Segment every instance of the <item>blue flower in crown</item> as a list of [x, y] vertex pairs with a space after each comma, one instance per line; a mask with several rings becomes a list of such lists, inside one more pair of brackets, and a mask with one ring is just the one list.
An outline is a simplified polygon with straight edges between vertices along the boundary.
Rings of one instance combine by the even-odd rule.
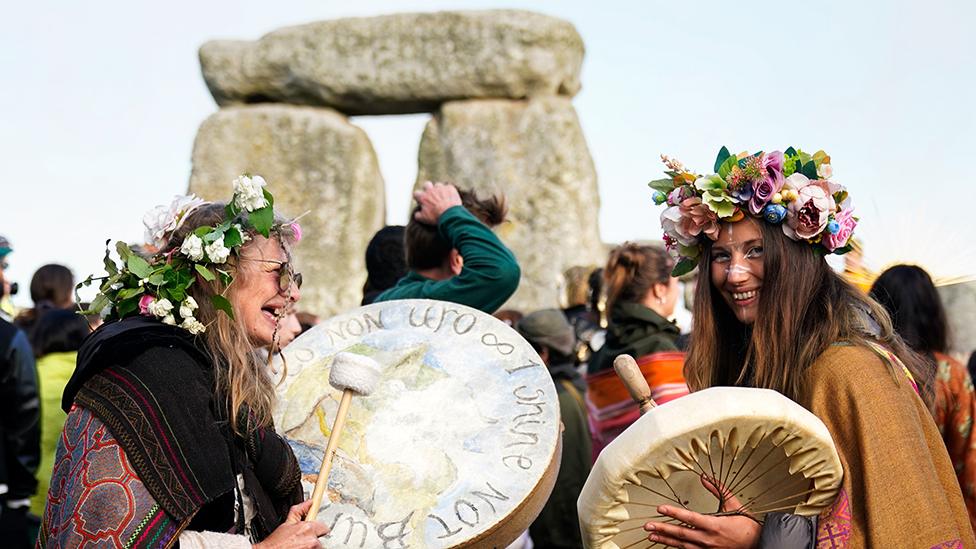
[[772, 224], [779, 224], [786, 218], [787, 210], [782, 204], [767, 204], [763, 210], [763, 218], [768, 222]]

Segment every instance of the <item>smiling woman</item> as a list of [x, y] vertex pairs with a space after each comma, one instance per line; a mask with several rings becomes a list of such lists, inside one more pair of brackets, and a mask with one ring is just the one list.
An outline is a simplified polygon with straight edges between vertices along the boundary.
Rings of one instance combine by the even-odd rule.
[[157, 208], [146, 218], [149, 255], [141, 257], [120, 243], [121, 266], [106, 258], [106, 271], [91, 312], [108, 311], [106, 324], [89, 337], [79, 352], [78, 365], [64, 392], [62, 407], [69, 413], [58, 449], [39, 540], [40, 546], [64, 546], [95, 539], [120, 547], [169, 546], [178, 542], [184, 547], [244, 547], [259, 546], [318, 547], [317, 537], [328, 532], [324, 524], [300, 522], [309, 507], [303, 500], [298, 464], [289, 446], [275, 433], [271, 413], [275, 395], [267, 363], [256, 350], [274, 345], [279, 320], [299, 297], [300, 277], [290, 269], [290, 249], [301, 237], [297, 224], [274, 215], [272, 198], [262, 178], [243, 176], [236, 181], [231, 203], [206, 203], [192, 197], [178, 198], [170, 208]]
[[666, 243], [679, 260], [676, 271], [698, 269], [693, 331], [685, 371], [692, 392], [721, 385], [774, 389], [808, 409], [828, 427], [844, 469], [843, 484], [835, 502], [815, 523], [796, 515], [768, 514], [761, 529], [750, 517], [747, 503], [728, 516], [705, 515], [666, 505], [656, 509], [667, 522], [647, 522], [648, 542], [687, 547], [819, 546], [926, 547], [976, 547], [956, 477], [937, 430], [927, 414], [933, 386], [933, 370], [907, 347], [895, 333], [885, 310], [830, 269], [824, 255], [845, 252], [857, 221], [846, 189], [831, 180], [830, 157], [821, 151], [811, 155], [795, 149], [733, 156], [723, 147], [712, 175], [698, 176], [666, 157], [669, 179], [652, 182], [658, 202], [671, 205], [662, 215]]
[[232, 301], [234, 308], [242, 318], [250, 341], [254, 344], [270, 348], [275, 342], [275, 336], [288, 305], [298, 301], [302, 278], [300, 274], [293, 271], [284, 246], [277, 239], [269, 239], [258, 236], [252, 245], [243, 250], [240, 260], [245, 262], [237, 271], [248, 273], [234, 293]]
[[737, 231], [733, 223], [722, 225], [717, 241], [711, 245], [711, 261], [710, 274], [712, 283], [726, 303], [732, 310], [739, 321], [745, 324], [755, 323], [763, 278], [763, 238], [758, 222], [748, 219], [740, 223]]

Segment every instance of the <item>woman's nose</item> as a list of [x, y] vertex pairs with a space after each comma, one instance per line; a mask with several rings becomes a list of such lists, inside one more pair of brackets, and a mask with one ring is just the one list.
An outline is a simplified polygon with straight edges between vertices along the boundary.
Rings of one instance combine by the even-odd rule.
[[290, 301], [295, 302], [299, 301], [301, 293], [299, 286], [293, 280], [289, 285], [287, 290], [283, 293]]
[[743, 260], [739, 260], [733, 259], [730, 263], [728, 276], [728, 280], [733, 283], [738, 283], [747, 280], [750, 274], [748, 267]]

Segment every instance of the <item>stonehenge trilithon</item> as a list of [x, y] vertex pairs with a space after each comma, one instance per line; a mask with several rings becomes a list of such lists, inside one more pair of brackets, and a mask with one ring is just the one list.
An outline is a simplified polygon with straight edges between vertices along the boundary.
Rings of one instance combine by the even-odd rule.
[[509, 199], [511, 222], [498, 228], [499, 235], [515, 252], [522, 268], [521, 287], [507, 305], [524, 310], [558, 306], [559, 275], [569, 266], [600, 264], [605, 257], [598, 230], [599, 200], [595, 170], [570, 98], [578, 92], [584, 44], [573, 26], [566, 21], [531, 12], [500, 10], [495, 11], [404, 14], [318, 22], [277, 30], [255, 41], [211, 41], [199, 51], [204, 77], [221, 110], [201, 125], [194, 147], [190, 190], [206, 197], [225, 198], [229, 182], [244, 170], [262, 175], [273, 185], [278, 207], [292, 216], [311, 210], [302, 222], [309, 237], [297, 250], [306, 273], [302, 309], [328, 316], [358, 305], [365, 276], [363, 254], [368, 240], [384, 222], [384, 190], [375, 155], [366, 135], [340, 114], [436, 113], [424, 132], [419, 157], [418, 183], [430, 178], [481, 191], [503, 191]]
[[303, 242], [296, 249], [296, 264], [305, 273], [301, 309], [328, 316], [359, 305], [365, 274], [363, 252], [371, 236], [385, 223], [384, 185], [373, 148], [365, 133], [340, 114], [330, 109], [284, 105], [257, 105], [221, 109], [202, 124], [194, 145], [190, 191], [208, 199], [225, 200], [232, 180], [241, 173], [250, 172], [265, 177], [275, 197], [276, 209], [289, 216], [297, 216], [309, 211], [301, 220], [304, 234]]
[[255, 41], [210, 41], [199, 50], [204, 79], [219, 105], [239, 103], [276, 102], [328, 106], [349, 114], [391, 114], [432, 111], [445, 100], [493, 97], [519, 98], [558, 94], [574, 96], [580, 88], [579, 78], [584, 43], [570, 22], [530, 12], [501, 10], [495, 11], [418, 13], [323, 21], [276, 30]]
[[428, 124], [420, 146], [418, 184], [426, 180], [455, 182], [458, 186], [486, 193], [501, 190], [509, 200], [509, 221], [496, 230], [517, 256], [523, 272], [520, 287], [507, 306], [526, 311], [557, 306], [560, 275], [570, 266], [602, 263], [604, 256], [597, 224], [599, 205], [596, 174], [574, 109], [569, 98], [547, 97], [524, 101], [502, 100], [471, 100], [446, 103]]

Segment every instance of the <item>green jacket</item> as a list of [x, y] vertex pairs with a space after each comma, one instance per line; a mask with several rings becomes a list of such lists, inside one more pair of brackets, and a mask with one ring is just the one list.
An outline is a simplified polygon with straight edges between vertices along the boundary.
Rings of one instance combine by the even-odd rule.
[[36, 364], [41, 405], [41, 458], [37, 473], [38, 484], [36, 493], [31, 499], [31, 511], [38, 516], [43, 516], [48, 490], [53, 468], [56, 448], [67, 416], [61, 407], [61, 399], [64, 388], [75, 369], [77, 352], [68, 352], [50, 353], [38, 359]]
[[637, 358], [654, 352], [677, 350], [675, 343], [680, 333], [676, 325], [652, 310], [640, 304], [631, 302], [619, 302], [611, 309], [605, 344], [597, 352], [592, 355], [588, 364], [588, 373], [592, 374], [611, 368], [614, 360], [619, 354], [625, 353]]
[[404, 299], [433, 299], [463, 304], [487, 313], [494, 313], [517, 289], [520, 278], [520, 269], [512, 252], [504, 246], [495, 234], [462, 206], [454, 206], [443, 213], [438, 222], [438, 233], [463, 256], [464, 264], [460, 274], [445, 280], [437, 281], [426, 278], [411, 270], [396, 285], [380, 294], [374, 302]]
[[577, 501], [590, 471], [593, 458], [591, 436], [588, 425], [584, 398], [586, 385], [572, 363], [558, 365], [550, 365], [549, 370], [555, 384], [560, 408], [560, 419], [563, 426], [561, 463], [553, 491], [539, 515], [530, 526], [529, 531], [535, 549], [571, 549], [582, 548], [582, 539], [577, 510]]

